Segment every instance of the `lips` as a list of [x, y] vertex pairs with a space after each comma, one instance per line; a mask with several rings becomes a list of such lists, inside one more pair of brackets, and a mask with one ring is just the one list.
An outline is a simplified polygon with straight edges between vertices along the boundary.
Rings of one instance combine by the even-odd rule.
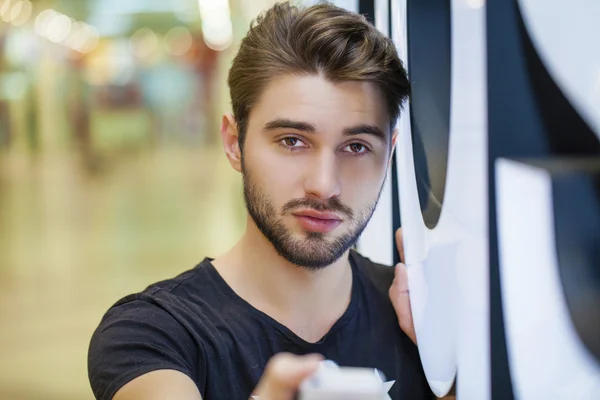
[[327, 233], [332, 231], [342, 223], [342, 219], [334, 213], [328, 212], [323, 212], [312, 210], [305, 210], [293, 213], [294, 217], [298, 220], [299, 224], [306, 230], [310, 232]]

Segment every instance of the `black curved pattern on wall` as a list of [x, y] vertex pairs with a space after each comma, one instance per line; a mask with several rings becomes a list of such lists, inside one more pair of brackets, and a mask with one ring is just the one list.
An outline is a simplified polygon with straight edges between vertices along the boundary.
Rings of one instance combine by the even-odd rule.
[[516, 0], [487, 0], [487, 18], [489, 153], [488, 161], [489, 199], [491, 348], [492, 352], [492, 396], [496, 399], [509, 399], [514, 398], [507, 356], [500, 287], [496, 214], [496, 199], [494, 164], [498, 157], [535, 159], [554, 164], [561, 172], [553, 180], [557, 249], [563, 286], [571, 315], [581, 338], [591, 350], [598, 349], [598, 316], [591, 318], [590, 297], [583, 301], [580, 293], [576, 293], [576, 285], [586, 276], [588, 293], [598, 293], [598, 275], [599, 257], [598, 253], [600, 192], [596, 173], [567, 174], [600, 155], [600, 144], [593, 132], [557, 86], [538, 54], [530, 38]]
[[528, 34], [522, 15], [519, 12], [518, 17], [519, 34], [522, 38], [523, 50], [528, 75], [531, 84], [531, 88], [543, 128], [548, 154], [557, 155], [575, 155], [579, 156], [590, 155], [600, 156], [600, 142], [595, 134], [571, 104], [550, 75]]
[[446, 0], [407, 0], [408, 36], [408, 67], [412, 88], [410, 107], [414, 158], [419, 197], [424, 221], [427, 228], [433, 228], [437, 225], [443, 204], [446, 177], [450, 131], [451, 49], [451, 4]]
[[[539, 113], [544, 126], [549, 152], [553, 156], [564, 155], [573, 157], [561, 160], [558, 164], [560, 177], [553, 179], [553, 195], [560, 275], [571, 318], [583, 343], [600, 359], [600, 279], [600, 185], [600, 175], [595, 174], [600, 170], [600, 141], [589, 125], [580, 116], [550, 75], [527, 32], [524, 20], [520, 12], [519, 17], [519, 27], [523, 38], [525, 59]], [[585, 156], [598, 157], [596, 159], [580, 158]]]
[[492, 399], [509, 400], [514, 398], [508, 363], [499, 271], [496, 198], [495, 162], [498, 157], [513, 157], [542, 156], [548, 152], [543, 143], [543, 136], [541, 120], [536, 112], [530, 84], [524, 60], [518, 20], [517, 7], [515, 1], [495, 0], [488, 0], [486, 4], [488, 98], [488, 188], [489, 210], [489, 259], [491, 382]]
[[374, 19], [375, 15], [374, 0], [359, 0], [359, 13], [363, 15], [367, 18], [367, 20], [373, 24], [376, 23]]
[[600, 158], [579, 160], [572, 159], [565, 161], [552, 181], [555, 232], [559, 271], [566, 301], [572, 321], [583, 343], [600, 363], [600, 196]]

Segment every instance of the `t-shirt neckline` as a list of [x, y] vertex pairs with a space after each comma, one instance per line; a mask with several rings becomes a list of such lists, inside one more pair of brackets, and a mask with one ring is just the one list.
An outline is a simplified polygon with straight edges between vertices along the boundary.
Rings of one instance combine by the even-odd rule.
[[205, 267], [221, 291], [229, 297], [234, 303], [252, 316], [265, 321], [290, 340], [301, 347], [309, 351], [313, 350], [327, 344], [329, 338], [345, 326], [355, 315], [358, 308], [360, 293], [360, 274], [353, 256], [352, 251], [348, 255], [352, 271], [352, 283], [350, 303], [340, 318], [336, 321], [325, 335], [316, 342], [309, 342], [300, 337], [287, 327], [264, 312], [256, 308], [236, 293], [223, 278], [211, 262], [215, 259], [207, 257], [202, 261], [200, 265]]

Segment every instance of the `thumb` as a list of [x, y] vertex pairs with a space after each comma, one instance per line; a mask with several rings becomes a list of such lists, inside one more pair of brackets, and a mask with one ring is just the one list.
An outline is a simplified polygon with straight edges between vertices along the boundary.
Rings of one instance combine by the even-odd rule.
[[395, 278], [389, 291], [390, 300], [397, 315], [400, 327], [409, 338], [416, 344], [416, 337], [413, 320], [410, 301], [407, 270], [404, 264], [401, 263], [396, 265], [395, 270]]
[[404, 252], [403, 233], [402, 228], [398, 228], [396, 231], [395, 236], [396, 244], [400, 259], [401, 262], [406, 262]]
[[263, 375], [256, 389], [257, 394], [261, 400], [292, 400], [303, 381], [316, 372], [323, 357], [319, 355], [315, 355], [299, 356], [288, 353], [278, 353], [268, 362]]

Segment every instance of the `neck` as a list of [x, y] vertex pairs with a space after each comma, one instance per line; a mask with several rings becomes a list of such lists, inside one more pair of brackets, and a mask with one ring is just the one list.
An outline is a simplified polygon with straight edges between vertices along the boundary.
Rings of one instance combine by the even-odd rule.
[[[212, 262], [216, 269], [237, 294], [253, 306], [282, 323], [299, 335], [319, 339], [344, 312], [349, 305], [352, 283], [352, 273], [347, 252], [334, 263], [318, 270], [310, 270], [291, 263], [279, 255], [268, 240], [261, 233], [252, 220], [248, 218], [247, 229], [240, 241], [227, 253]], [[311, 330], [303, 335], [300, 331], [305, 330]]]

